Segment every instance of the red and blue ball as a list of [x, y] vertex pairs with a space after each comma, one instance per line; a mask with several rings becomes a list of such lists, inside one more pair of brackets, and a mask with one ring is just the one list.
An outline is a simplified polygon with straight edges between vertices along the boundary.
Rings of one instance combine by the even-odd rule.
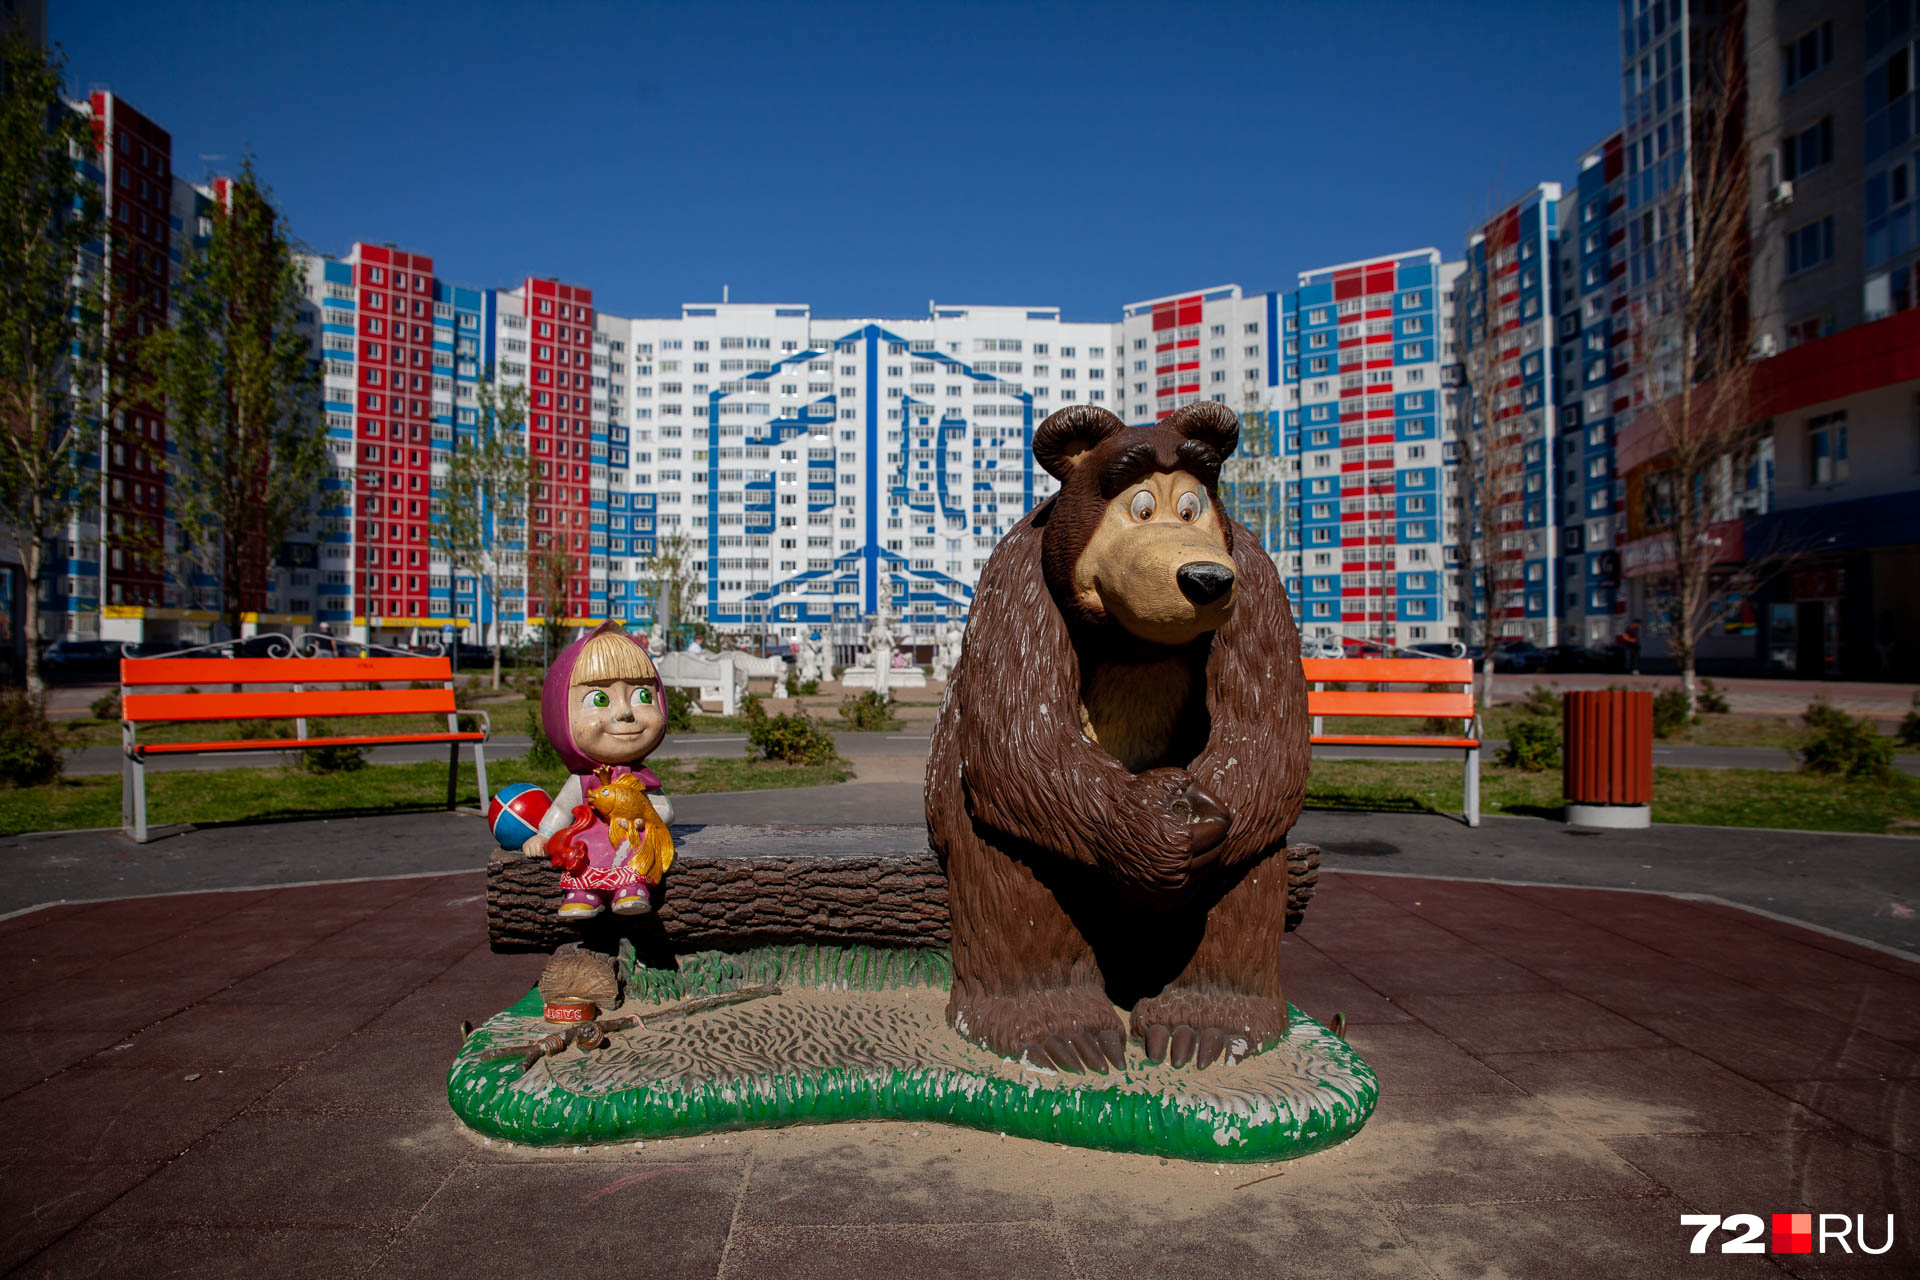
[[514, 783], [501, 788], [491, 800], [489, 807], [489, 823], [493, 834], [503, 849], [518, 850], [537, 833], [538, 825], [552, 802], [545, 791], [531, 783]]

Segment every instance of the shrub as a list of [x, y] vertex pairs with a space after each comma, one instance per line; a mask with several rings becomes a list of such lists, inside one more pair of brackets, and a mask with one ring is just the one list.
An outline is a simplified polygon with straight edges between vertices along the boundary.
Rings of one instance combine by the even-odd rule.
[[0, 784], [16, 787], [38, 785], [55, 781], [62, 771], [64, 763], [57, 733], [45, 715], [44, 704], [15, 689], [0, 695]]
[[526, 717], [527, 729], [531, 742], [525, 759], [529, 767], [543, 771], [560, 770], [565, 767], [556, 750], [545, 732], [537, 704], [528, 708]]
[[[356, 746], [332, 745], [306, 748], [292, 753], [292, 766], [304, 772], [321, 775], [356, 771], [366, 766], [366, 748]], [[308, 720], [309, 737], [329, 737], [329, 730], [323, 721]]]
[[1893, 742], [1879, 733], [1873, 721], [1864, 717], [1853, 717], [1823, 701], [1817, 701], [1808, 706], [1802, 717], [1806, 727], [1798, 752], [1803, 772], [1825, 775], [1841, 775], [1857, 781], [1890, 782], [1893, 778]]
[[693, 708], [695, 700], [691, 692], [683, 688], [671, 687], [666, 690], [667, 714], [667, 728], [671, 731], [690, 731], [693, 727]]
[[1530, 716], [1558, 717], [1562, 714], [1562, 698], [1558, 691], [1544, 685], [1536, 684], [1530, 688], [1521, 704], [1522, 709]]
[[1709, 679], [1702, 679], [1699, 683], [1699, 690], [1696, 697], [1696, 713], [1722, 715], [1730, 713], [1730, 705], [1724, 693]]
[[255, 740], [289, 738], [294, 736], [294, 726], [289, 720], [256, 718], [236, 722], [235, 737], [244, 740]]
[[1531, 715], [1515, 721], [1509, 730], [1507, 742], [1499, 754], [1498, 763], [1504, 767], [1515, 768], [1528, 772], [1539, 772], [1556, 767], [1559, 762], [1559, 727], [1553, 719], [1544, 715]]
[[1685, 731], [1690, 721], [1685, 694], [1682, 689], [1672, 688], [1659, 691], [1653, 699], [1653, 723], [1654, 733], [1657, 738], [1665, 739]]
[[120, 690], [115, 689], [92, 701], [89, 705], [90, 712], [95, 720], [110, 722], [119, 722], [122, 718], [122, 707]]
[[895, 704], [891, 696], [882, 694], [876, 690], [869, 690], [861, 694], [846, 696], [841, 705], [839, 712], [853, 730], [876, 730], [888, 727], [891, 723]]
[[740, 708], [740, 716], [749, 724], [765, 719], [766, 715], [761, 697], [756, 693], [748, 693], [743, 697]]
[[1920, 692], [1916, 692], [1912, 699], [1912, 707], [1903, 720], [1898, 731], [1898, 740], [1902, 745], [1920, 747]]
[[802, 765], [829, 763], [837, 757], [833, 739], [817, 721], [803, 711], [775, 716], [761, 715], [748, 723], [748, 756]]

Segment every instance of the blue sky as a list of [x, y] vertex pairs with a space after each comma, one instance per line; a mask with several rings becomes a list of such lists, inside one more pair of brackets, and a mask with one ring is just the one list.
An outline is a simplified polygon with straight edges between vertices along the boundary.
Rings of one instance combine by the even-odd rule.
[[1457, 254], [1468, 225], [1537, 180], [1572, 181], [1580, 152], [1620, 124], [1616, 1], [1330, 4], [633, 4], [113, 3], [49, 2], [50, 37], [64, 47], [74, 88], [110, 87], [173, 133], [176, 172], [198, 179], [252, 151], [303, 241], [328, 253], [362, 239], [431, 254], [442, 277], [487, 287], [545, 274], [592, 287], [600, 308], [622, 314], [674, 314], [685, 300], [807, 302], [822, 316], [922, 315], [928, 303], [1059, 304], [1068, 319], [1114, 319], [1124, 302], [1232, 281], [1254, 290], [1291, 286], [1298, 270], [1429, 244]]

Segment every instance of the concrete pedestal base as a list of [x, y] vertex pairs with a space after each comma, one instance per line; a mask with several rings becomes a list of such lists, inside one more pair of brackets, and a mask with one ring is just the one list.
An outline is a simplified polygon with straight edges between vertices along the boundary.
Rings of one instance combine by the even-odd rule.
[[1565, 807], [1565, 821], [1570, 825], [1617, 829], [1644, 829], [1650, 826], [1650, 806], [1634, 805], [1579, 804], [1569, 802]]

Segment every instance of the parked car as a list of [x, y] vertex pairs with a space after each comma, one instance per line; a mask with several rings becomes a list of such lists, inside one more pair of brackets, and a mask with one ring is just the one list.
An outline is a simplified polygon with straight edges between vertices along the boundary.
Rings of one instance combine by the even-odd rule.
[[50, 682], [69, 683], [112, 680], [118, 676], [118, 662], [123, 652], [119, 643], [96, 640], [62, 641], [52, 643], [41, 657], [41, 671], [43, 678]]
[[1550, 647], [1547, 651], [1545, 670], [1552, 672], [1591, 672], [1617, 670], [1621, 665], [1617, 647], [1592, 647], [1575, 644], [1563, 644]]
[[1347, 637], [1340, 640], [1343, 647], [1343, 656], [1350, 658], [1372, 658], [1386, 656], [1386, 652], [1382, 646], [1375, 642]]
[[1400, 651], [1400, 656], [1414, 658], [1459, 659], [1467, 656], [1467, 647], [1458, 641], [1430, 642], [1413, 645]]
[[[458, 645], [458, 667], [463, 669], [470, 668], [491, 668], [493, 660], [493, 651], [491, 647], [483, 644], [463, 643]], [[451, 657], [453, 652], [450, 648], [447, 655]]]
[[1345, 656], [1340, 644], [1337, 640], [1323, 638], [1303, 639], [1301, 643], [1301, 654], [1302, 658], [1325, 659], [1337, 659]]
[[1521, 674], [1535, 673], [1546, 669], [1547, 653], [1526, 640], [1503, 640], [1496, 645], [1493, 656], [1494, 671]]

